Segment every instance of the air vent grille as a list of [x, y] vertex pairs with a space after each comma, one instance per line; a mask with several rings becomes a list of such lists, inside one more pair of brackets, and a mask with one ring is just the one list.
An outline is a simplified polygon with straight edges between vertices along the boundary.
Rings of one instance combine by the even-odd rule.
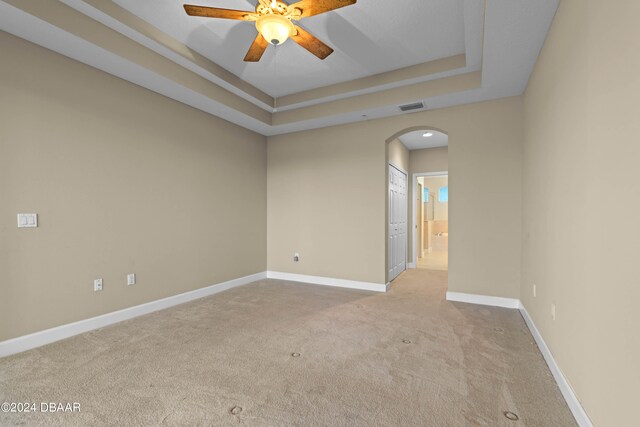
[[422, 109], [425, 107], [423, 102], [419, 102], [415, 103], [409, 104], [399, 106], [399, 108], [402, 112], [406, 112], [416, 110]]

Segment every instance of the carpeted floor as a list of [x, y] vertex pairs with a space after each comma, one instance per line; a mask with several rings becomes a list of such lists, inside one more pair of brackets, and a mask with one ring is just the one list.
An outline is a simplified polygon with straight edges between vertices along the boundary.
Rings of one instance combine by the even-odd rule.
[[[132, 320], [0, 360], [0, 402], [79, 402], [80, 413], [0, 413], [0, 425], [203, 425], [444, 426], [576, 426], [574, 420], [518, 311], [445, 302], [447, 272], [411, 269], [399, 277], [388, 294], [266, 280]], [[519, 415], [519, 421], [511, 421], [504, 416], [505, 410]]]

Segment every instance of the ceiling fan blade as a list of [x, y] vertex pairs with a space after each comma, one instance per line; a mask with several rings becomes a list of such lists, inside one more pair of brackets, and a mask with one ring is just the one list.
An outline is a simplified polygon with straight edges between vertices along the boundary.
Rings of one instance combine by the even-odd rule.
[[291, 36], [290, 38], [304, 48], [322, 60], [329, 56], [333, 51], [333, 49], [305, 30], [298, 26], [294, 26], [297, 31], [297, 34]]
[[301, 10], [301, 17], [303, 18], [320, 14], [354, 4], [358, 1], [356, 0], [302, 0], [288, 6], [290, 11], [295, 8]]
[[207, 17], [212, 18], [218, 18], [240, 20], [252, 20], [250, 16], [254, 13], [250, 11], [235, 10], [200, 6], [184, 4], [184, 8], [187, 14], [191, 16]]
[[258, 62], [261, 58], [263, 54], [268, 46], [268, 43], [259, 32], [256, 38], [249, 49], [244, 59], [245, 62]]

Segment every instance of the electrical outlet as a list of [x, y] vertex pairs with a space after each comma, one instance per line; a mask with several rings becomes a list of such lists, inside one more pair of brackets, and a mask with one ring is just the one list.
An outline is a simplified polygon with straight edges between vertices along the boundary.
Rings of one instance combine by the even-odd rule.
[[552, 303], [551, 308], [551, 312], [552, 320], [556, 321], [556, 307], [555, 303]]
[[136, 282], [136, 277], [134, 273], [127, 275], [127, 285], [134, 285]]
[[94, 291], [102, 291], [103, 289], [103, 279], [99, 278], [101, 279], [95, 279], [94, 282]]
[[533, 285], [533, 297], [536, 297], [537, 295], [537, 287], [535, 283]]
[[293, 261], [295, 262], [299, 262], [299, 253], [295, 252], [297, 253], [294, 253]]

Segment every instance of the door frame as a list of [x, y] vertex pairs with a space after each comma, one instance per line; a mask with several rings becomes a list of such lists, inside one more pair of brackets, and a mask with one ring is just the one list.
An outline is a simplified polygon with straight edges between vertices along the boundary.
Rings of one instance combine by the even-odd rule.
[[412, 262], [407, 264], [411, 266], [410, 268], [417, 268], [417, 262], [418, 256], [417, 247], [418, 249], [417, 240], [417, 203], [415, 203], [418, 195], [417, 190], [418, 186], [415, 184], [418, 177], [448, 177], [449, 175], [448, 171], [441, 171], [437, 172], [432, 172], [414, 173], [412, 176], [412, 194], [414, 202], [412, 208], [412, 237], [413, 235], [412, 244]]
[[[386, 255], [385, 256], [386, 262], [385, 273], [387, 284], [388, 285], [392, 280], [389, 275], [389, 262], [390, 264], [389, 253], [390, 249], [388, 244], [390, 233], [389, 220], [390, 222], [389, 214], [390, 204], [391, 200], [389, 196], [389, 189], [390, 167], [394, 168], [405, 175], [406, 179], [407, 195], [406, 193], [405, 204], [406, 220], [407, 228], [406, 233], [407, 237], [406, 240], [408, 240], [409, 230], [408, 231], [409, 221], [409, 192], [409, 178], [410, 174], [403, 168], [389, 161], [387, 164], [386, 195], [386, 210], [387, 214], [385, 215], [386, 219], [385, 232], [386, 233], [385, 240]], [[408, 248], [408, 242], [405, 242], [404, 248], [405, 252], [405, 267], [403, 271], [405, 271], [411, 267], [410, 261], [408, 257], [409, 253]]]

